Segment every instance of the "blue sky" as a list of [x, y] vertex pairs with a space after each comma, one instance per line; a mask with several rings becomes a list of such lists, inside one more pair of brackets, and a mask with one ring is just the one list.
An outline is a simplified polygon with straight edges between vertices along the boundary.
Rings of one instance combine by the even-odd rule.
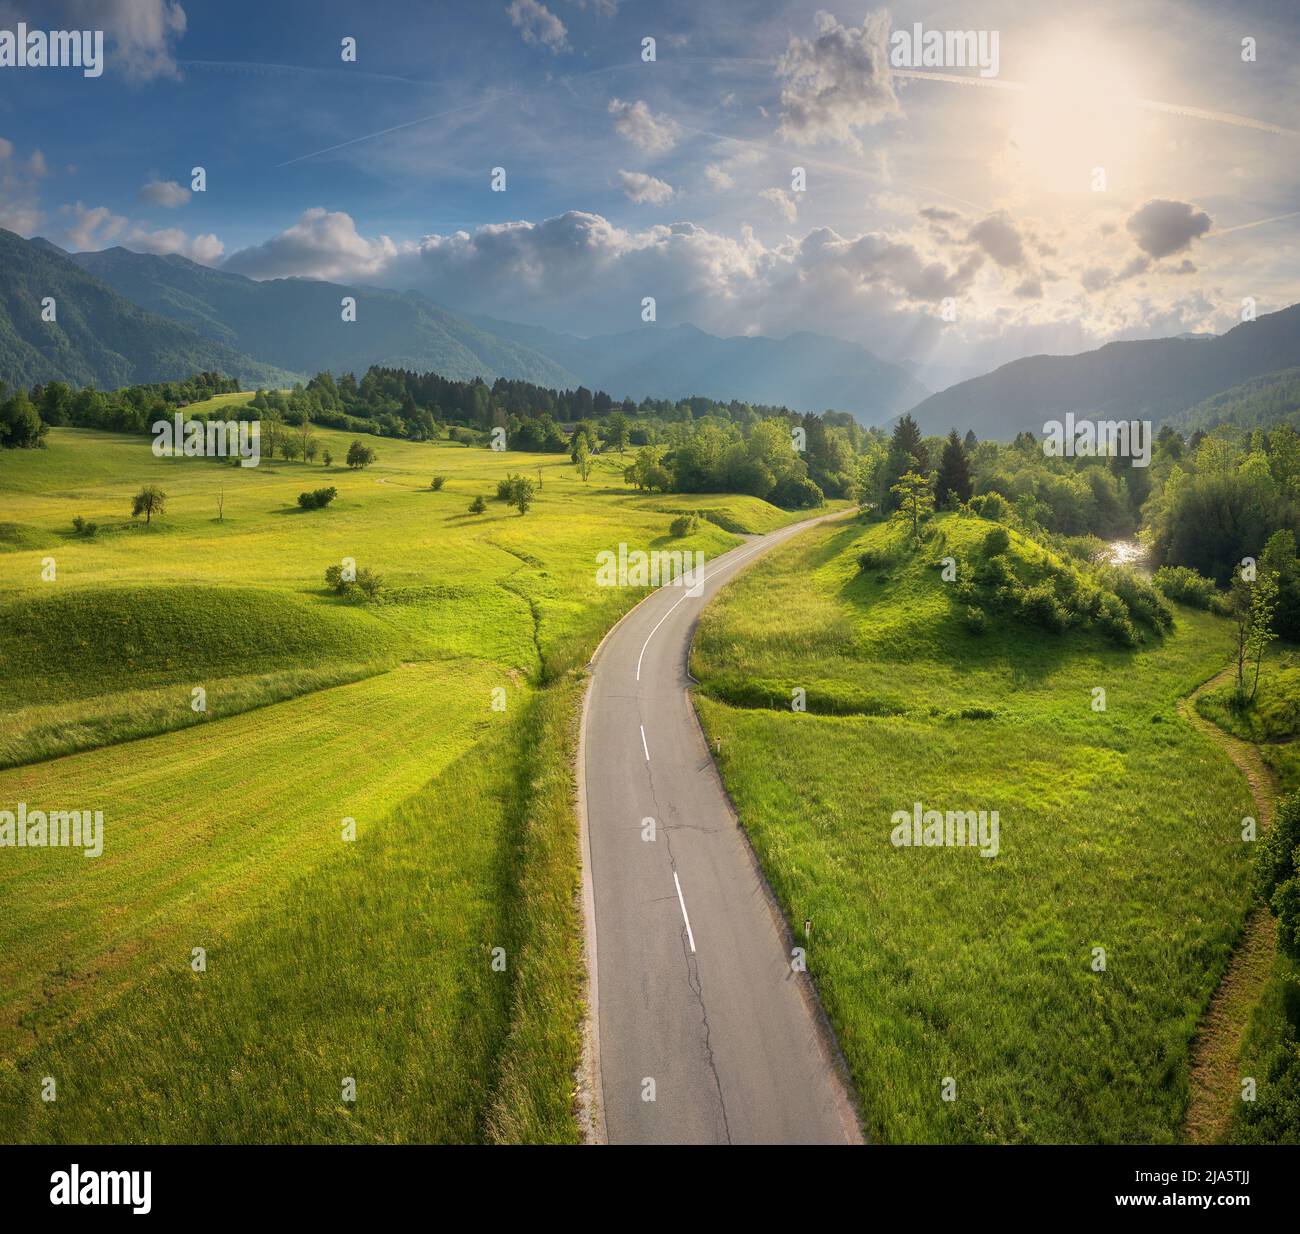
[[[1000, 3], [892, 5], [702, 0], [471, 0], [459, 3], [260, 3], [157, 0], [0, 0], [0, 29], [103, 27], [109, 44], [105, 76], [88, 81], [73, 69], [0, 69], [0, 225], [75, 247], [172, 251], [260, 278], [296, 275], [419, 289], [449, 306], [586, 334], [639, 326], [641, 297], [655, 296], [661, 325], [687, 320], [724, 335], [816, 329], [860, 342], [885, 357], [984, 367], [1035, 351], [1076, 351], [1113, 339], [1231, 328], [1249, 297], [1263, 313], [1298, 300], [1300, 209], [1300, 19], [1291, 3], [1093, 3], [1068, 7]], [[889, 63], [890, 36], [921, 21], [925, 29], [998, 32], [998, 77], [959, 64], [903, 71]], [[187, 193], [192, 166], [206, 167], [207, 192]], [[341, 62], [340, 41], [357, 39], [357, 63]], [[506, 168], [506, 192], [490, 191], [495, 166]], [[640, 59], [644, 36], [656, 38], [656, 62]], [[804, 167], [807, 191], [792, 191], [793, 168]], [[1242, 59], [1242, 39], [1255, 39], [1254, 60]]]

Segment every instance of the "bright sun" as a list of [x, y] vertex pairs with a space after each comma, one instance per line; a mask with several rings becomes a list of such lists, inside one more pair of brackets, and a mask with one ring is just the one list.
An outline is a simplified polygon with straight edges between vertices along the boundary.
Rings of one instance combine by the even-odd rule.
[[1009, 135], [1013, 162], [1023, 191], [1069, 194], [1090, 191], [1093, 168], [1104, 168], [1109, 179], [1128, 173], [1142, 156], [1147, 120], [1133, 101], [1141, 95], [1138, 77], [1125, 57], [1102, 45], [1079, 38], [1050, 43], [1034, 60], [1032, 71], [1024, 77], [1025, 88], [1016, 92], [1011, 103], [1012, 120]]

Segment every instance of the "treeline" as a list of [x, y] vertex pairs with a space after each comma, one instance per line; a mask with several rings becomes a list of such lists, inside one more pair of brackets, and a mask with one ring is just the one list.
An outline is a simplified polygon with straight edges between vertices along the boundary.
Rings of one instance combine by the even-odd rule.
[[172, 414], [177, 408], [221, 394], [240, 392], [239, 381], [213, 372], [203, 372], [185, 381], [135, 385], [104, 393], [90, 386], [74, 390], [68, 384], [56, 381], [32, 387], [30, 392], [20, 389], [10, 394], [0, 381], [0, 447], [29, 447], [41, 445], [49, 426], [70, 426], [131, 433], [147, 433], [155, 420]]

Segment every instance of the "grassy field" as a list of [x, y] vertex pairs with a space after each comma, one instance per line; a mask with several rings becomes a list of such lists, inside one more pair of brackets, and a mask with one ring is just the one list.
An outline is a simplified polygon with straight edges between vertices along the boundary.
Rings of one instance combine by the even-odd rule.
[[1283, 644], [1280, 648], [1273, 646], [1266, 652], [1254, 705], [1243, 712], [1233, 706], [1234, 685], [1231, 681], [1216, 690], [1208, 692], [1197, 700], [1198, 712], [1234, 736], [1257, 744], [1262, 758], [1276, 774], [1282, 793], [1300, 790], [1300, 649]]
[[[416, 1141], [571, 1140], [581, 992], [571, 763], [582, 667], [606, 628], [639, 596], [595, 585], [596, 552], [619, 545], [664, 548], [673, 511], [705, 511], [698, 533], [671, 545], [715, 553], [793, 517], [749, 497], [641, 497], [623, 486], [617, 459], [600, 459], [587, 485], [567, 459], [370, 439], [380, 458], [366, 471], [264, 460], [257, 469], [151, 455], [149, 439], [55, 428], [45, 450], [0, 455], [0, 657], [7, 667], [0, 692], [0, 808], [103, 810], [104, 854], [92, 860], [66, 849], [3, 849], [0, 862], [0, 1138], [9, 1141]], [[380, 601], [361, 605], [328, 592], [323, 571], [347, 556], [385, 576]], [[524, 517], [492, 500], [498, 479], [520, 469], [542, 482], [536, 506]], [[132, 494], [146, 482], [167, 492], [166, 512], [149, 527], [128, 518]], [[297, 493], [331, 484], [340, 494], [327, 510], [300, 512]], [[321, 445], [342, 459], [350, 437], [321, 431]], [[93, 538], [72, 534], [76, 514], [99, 525]], [[56, 1079], [57, 1101], [40, 1099], [45, 1076]], [[467, 513], [475, 494], [489, 498], [487, 514]]]
[[[1225, 968], [1248, 908], [1247, 861], [1239, 820], [1250, 811], [1247, 787], [1225, 754], [1177, 715], [1177, 700], [1224, 665], [1230, 652], [1226, 622], [1179, 608], [1173, 633], [1121, 651], [1089, 631], [1052, 634], [1002, 618], [981, 634], [967, 632], [936, 568], [941, 556], [971, 554], [990, 525], [974, 518], [941, 516], [936, 539], [884, 569], [859, 572], [856, 557], [891, 536], [887, 527], [858, 522], [818, 528], [775, 551], [720, 595], [703, 614], [692, 659], [705, 731], [721, 740], [720, 770], [777, 896], [792, 923], [813, 919], [810, 966], [861, 1095], [871, 1138], [895, 1142], [1170, 1142], [1177, 1139], [1186, 1103], [1189, 1042]], [[891, 815], [919, 802], [927, 809], [999, 811], [1000, 852], [989, 859], [970, 848], [893, 846]], [[1025, 565], [1039, 551], [1013, 535], [1010, 552]], [[807, 712], [791, 711], [793, 690], [806, 690]], [[1094, 710], [1095, 687], [1105, 689], [1105, 711]]]

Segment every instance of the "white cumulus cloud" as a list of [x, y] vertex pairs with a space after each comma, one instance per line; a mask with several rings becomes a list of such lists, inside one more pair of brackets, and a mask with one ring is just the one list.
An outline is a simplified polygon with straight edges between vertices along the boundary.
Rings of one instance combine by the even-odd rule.
[[882, 10], [867, 16], [860, 27], [840, 25], [835, 16], [823, 11], [817, 14], [818, 35], [811, 41], [793, 35], [776, 69], [784, 84], [781, 93], [781, 133], [787, 140], [832, 141], [858, 151], [863, 148], [855, 130], [871, 126], [900, 111], [893, 87], [886, 45], [890, 28], [889, 12]]
[[616, 131], [643, 151], [652, 154], [665, 153], [673, 148], [680, 133], [680, 126], [668, 116], [655, 116], [644, 101], [629, 102], [613, 97], [608, 106], [608, 113], [613, 116]]
[[627, 197], [636, 204], [663, 204], [672, 199], [675, 190], [668, 183], [649, 174], [620, 170], [618, 173], [621, 185]]

